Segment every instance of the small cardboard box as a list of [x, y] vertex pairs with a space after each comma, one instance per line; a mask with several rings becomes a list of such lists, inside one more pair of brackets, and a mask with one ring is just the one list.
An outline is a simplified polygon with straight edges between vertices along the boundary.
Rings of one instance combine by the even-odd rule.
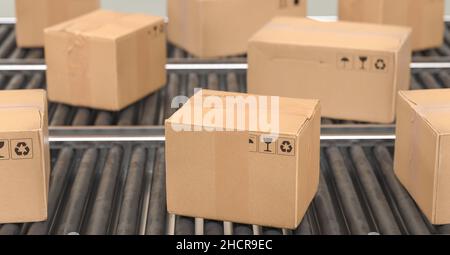
[[[299, 224], [317, 191], [319, 178], [320, 136], [320, 106], [318, 100], [307, 100], [272, 97], [261, 97], [244, 94], [203, 90], [197, 93], [178, 111], [166, 121], [166, 163], [168, 212], [175, 214], [201, 218], [291, 229], [295, 229]], [[270, 119], [273, 127], [279, 124], [279, 128], [265, 129], [261, 123]], [[265, 110], [271, 113], [265, 116]]]
[[44, 47], [44, 30], [45, 28], [59, 23], [93, 11], [100, 7], [100, 0], [15, 0], [17, 24], [16, 25], [16, 35], [17, 45], [20, 47]]
[[273, 17], [278, 15], [291, 16], [306, 16], [307, 0], [207, 0], [168, 0], [168, 15], [169, 19], [168, 34], [169, 41], [179, 47], [183, 48], [196, 57], [208, 58], [229, 56], [243, 54], [247, 52], [247, 42], [250, 37], [267, 22]]
[[420, 50], [430, 48], [439, 47], [443, 44], [445, 27], [444, 23], [445, 1], [443, 0], [352, 0], [339, 0], [339, 19], [346, 21], [367, 22], [374, 23], [407, 26], [413, 28], [412, 39], [412, 50]]
[[0, 207], [0, 223], [17, 223], [42, 221], [47, 219], [47, 206], [50, 166], [50, 154], [48, 141], [47, 112], [47, 102], [45, 90], [23, 90], [19, 91], [0, 91]]
[[450, 89], [431, 90], [400, 92], [397, 109], [397, 123], [394, 170], [397, 176], [430, 221], [434, 224], [450, 224], [450, 100]]
[[318, 98], [322, 102], [323, 116], [332, 118], [359, 121], [390, 123], [394, 121], [396, 94], [398, 90], [408, 90], [410, 83], [410, 68], [411, 54], [409, 37], [410, 33], [410, 28], [343, 22], [320, 22], [304, 18], [276, 17], [250, 39], [248, 58], [249, 67], [248, 72], [248, 93], [301, 98]]
[[120, 110], [162, 87], [166, 81], [166, 38], [163, 18], [137, 14], [125, 14], [108, 11], [100, 10], [57, 25], [45, 30], [45, 50], [47, 66], [47, 80], [49, 99], [53, 101], [79, 106], [115, 111]]

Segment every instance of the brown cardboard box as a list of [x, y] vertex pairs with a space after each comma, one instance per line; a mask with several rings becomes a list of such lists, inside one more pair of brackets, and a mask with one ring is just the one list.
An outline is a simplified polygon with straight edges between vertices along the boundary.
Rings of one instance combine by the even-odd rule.
[[251, 38], [249, 44], [248, 61], [249, 65], [248, 76], [248, 93], [303, 98], [319, 98], [323, 108], [323, 116], [332, 118], [361, 121], [388, 123], [394, 122], [396, 91], [409, 89], [411, 51], [409, 39], [410, 32], [409, 28], [342, 22], [321, 22], [303, 18], [279, 17], [274, 19]]
[[100, 0], [15, 0], [17, 22], [16, 25], [16, 33], [17, 45], [21, 47], [44, 47], [44, 30], [45, 28], [59, 23], [93, 11], [100, 7]]
[[219, 57], [242, 54], [246, 53], [247, 49], [247, 42], [250, 37], [267, 22], [273, 17], [277, 15], [306, 16], [306, 0], [207, 0], [168, 0], [168, 14], [169, 18], [168, 35], [169, 41], [178, 46], [185, 49], [190, 53], [198, 57], [206, 58]]
[[[319, 178], [320, 124], [320, 107], [317, 100], [305, 100], [285, 98], [279, 98], [279, 110], [267, 115], [262, 114], [264, 110], [272, 109], [276, 104], [270, 100], [254, 101], [260, 115], [256, 116], [251, 110], [253, 95], [203, 90], [197, 93], [178, 111], [166, 121], [166, 162], [168, 211], [174, 214], [241, 223], [292, 229], [298, 226], [317, 190]], [[279, 114], [279, 129], [262, 129], [263, 125], [252, 126], [250, 119], [260, 124], [263, 118], [274, 119], [275, 114]], [[241, 104], [221, 105], [229, 101], [240, 100]], [[238, 125], [237, 119], [243, 120], [245, 125]], [[213, 121], [207, 121], [212, 115], [216, 116]], [[180, 127], [189, 129], [180, 132]], [[263, 104], [269, 101], [268, 106]]]
[[47, 219], [47, 205], [50, 165], [47, 121], [48, 123], [46, 93], [42, 90], [23, 90], [19, 91], [0, 91], [0, 207], [0, 223], [17, 223], [42, 221]]
[[366, 22], [407, 26], [413, 28], [412, 41], [412, 50], [419, 50], [442, 46], [444, 38], [444, 16], [445, 4], [444, 0], [353, 0], [339, 0], [339, 16], [341, 20], [347, 21]]
[[162, 87], [166, 81], [166, 38], [163, 18], [137, 14], [123, 14], [115, 12], [100, 10], [57, 25], [45, 30], [45, 50], [47, 66], [47, 79], [49, 99], [53, 101], [74, 105], [109, 110], [120, 110]]
[[450, 224], [450, 188], [449, 184], [450, 176], [450, 89], [400, 92], [397, 108], [397, 123], [394, 170], [399, 179], [431, 222], [435, 224]]

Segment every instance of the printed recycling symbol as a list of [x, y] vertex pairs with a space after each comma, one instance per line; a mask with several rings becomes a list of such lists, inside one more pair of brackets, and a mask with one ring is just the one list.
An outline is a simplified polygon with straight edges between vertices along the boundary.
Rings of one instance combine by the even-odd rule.
[[28, 156], [30, 152], [30, 149], [28, 145], [24, 142], [18, 142], [14, 150], [17, 156]]
[[293, 148], [292, 144], [288, 141], [283, 141], [281, 145], [280, 146], [280, 150], [285, 153], [291, 153], [293, 149]]
[[384, 60], [382, 59], [378, 59], [375, 64], [375, 68], [378, 70], [385, 70], [386, 68], [386, 64]]

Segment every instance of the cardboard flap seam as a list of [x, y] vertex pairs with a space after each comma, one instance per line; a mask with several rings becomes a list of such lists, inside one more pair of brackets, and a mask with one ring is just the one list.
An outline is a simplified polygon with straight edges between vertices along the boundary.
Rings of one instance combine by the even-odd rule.
[[[7, 131], [10, 132], [18, 132], [37, 131], [42, 130], [44, 124], [43, 121], [43, 114], [40, 108], [41, 107], [25, 106], [19, 106], [17, 107], [10, 105], [6, 106], [4, 106], [0, 107], [0, 111], [15, 110], [28, 110], [26, 109], [35, 110], [39, 115], [39, 126], [38, 128], [34, 128], [22, 129], [16, 127], [15, 130], [16, 131]], [[1, 132], [2, 132], [1, 128], [0, 131]]]
[[439, 157], [441, 146], [441, 138], [443, 138], [439, 135], [437, 135], [438, 141], [436, 147], [437, 145], [436, 151], [439, 153], [436, 153], [435, 158], [435, 163], [434, 182], [433, 201], [433, 222], [436, 222], [438, 218], [438, 209], [437, 211], [438, 203], [438, 198], [439, 184], [440, 182], [438, 181], [441, 162], [440, 163], [441, 157]]
[[303, 132], [305, 128], [309, 126], [313, 117], [317, 114], [318, 108], [318, 107], [317, 105], [314, 109], [313, 114], [308, 118], [306, 118], [306, 119], [302, 126], [300, 126], [296, 134], [298, 136]]
[[399, 56], [398, 54], [394, 54], [394, 63], [395, 69], [393, 79], [394, 86], [392, 88], [392, 99], [391, 114], [392, 112], [395, 117], [396, 107], [396, 106], [395, 102], [397, 97], [396, 92], [398, 91], [399, 81], [398, 83], [399, 77], [399, 72], [400, 66], [398, 65], [399, 61]]
[[352, 31], [348, 30], [334, 32], [334, 31], [319, 29], [315, 27], [314, 28], [306, 27], [306, 26], [301, 28], [297, 27], [293, 27], [290, 25], [269, 23], [263, 28], [270, 31], [276, 31], [283, 30], [295, 32], [311, 32], [311, 33], [328, 35], [332, 34], [339, 35], [350, 35], [356, 37], [367, 38], [368, 36], [375, 37], [380, 37], [380, 35], [384, 38], [388, 37], [398, 41], [396, 45], [401, 45], [406, 38], [407, 37], [397, 35], [389, 34], [382, 32], [373, 32], [375, 31], [367, 32], [360, 32], [356, 33]]
[[420, 106], [416, 104], [414, 104], [413, 107], [417, 114], [421, 119], [427, 123], [427, 124], [438, 136], [443, 135], [450, 134], [450, 132], [442, 132], [438, 131], [438, 129], [434, 127], [430, 120], [426, 115], [425, 113], [430, 110], [437, 111], [442, 110], [440, 111], [445, 111], [450, 113], [450, 105], [440, 107], [436, 105], [437, 106]]
[[[338, 47], [330, 45], [322, 45], [318, 46], [317, 44], [309, 44], [303, 43], [301, 44], [293, 42], [288, 42], [284, 41], [282, 42], [268, 41], [256, 40], [254, 39], [250, 41], [253, 45], [257, 46], [259, 45], [277, 47], [288, 46], [301, 47], [318, 48], [323, 49], [323, 48], [327, 49], [348, 50], [356, 48], [354, 47]], [[372, 53], [377, 53], [381, 52], [390, 53], [395, 53], [399, 50], [397, 49], [381, 49], [381, 48], [377, 50], [373, 49], [363, 49], [364, 51]]]
[[[113, 22], [104, 22], [95, 26], [89, 26], [82, 28], [75, 28], [79, 24], [73, 21], [69, 21], [66, 23], [61, 25], [57, 30], [51, 27], [44, 30], [47, 33], [64, 33], [76, 36], [80, 36], [92, 38], [105, 39], [104, 37], [98, 36], [94, 34], [88, 34], [90, 33], [110, 25], [114, 25], [119, 26]], [[136, 27], [134, 27], [128, 32], [114, 38], [116, 40], [124, 36], [128, 36], [132, 33], [145, 28], [149, 26], [163, 23], [163, 19], [161, 18], [152, 22], [145, 21], [145, 25], [142, 24]], [[132, 14], [123, 14], [115, 20], [122, 20], [125, 18], [134, 16]], [[82, 15], [79, 19], [83, 19]]]
[[[270, 132], [261, 131], [257, 131], [246, 129], [242, 129], [233, 128], [233, 130], [227, 130], [227, 127], [220, 127], [208, 125], [189, 124], [174, 122], [170, 120], [166, 120], [164, 125], [176, 125], [180, 127], [188, 127], [192, 130], [190, 131], [184, 131], [182, 130], [178, 132], [197, 132], [195, 128], [199, 128], [200, 132], [203, 132], [207, 130], [205, 129], [212, 129], [219, 128], [224, 129], [221, 131], [215, 130], [209, 133], [220, 132], [245, 132], [252, 133], [267, 134]], [[279, 135], [293, 137], [297, 135], [297, 133], [287, 132], [278, 132], [277, 135]], [[304, 123], [301, 128], [302, 130], [305, 125]], [[305, 123], [309, 123], [309, 119], [305, 122]], [[174, 131], [176, 130], [171, 129]]]

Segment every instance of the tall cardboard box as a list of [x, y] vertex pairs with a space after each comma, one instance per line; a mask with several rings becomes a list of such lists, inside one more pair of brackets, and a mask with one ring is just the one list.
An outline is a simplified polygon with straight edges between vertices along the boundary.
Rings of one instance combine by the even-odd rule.
[[267, 22], [273, 17], [278, 15], [289, 16], [306, 16], [307, 0], [207, 0], [168, 0], [168, 15], [169, 19], [168, 36], [169, 41], [177, 46], [186, 50], [194, 56], [204, 58], [221, 57], [246, 53], [247, 49], [247, 42], [250, 37]]
[[47, 66], [47, 87], [50, 100], [67, 104], [115, 111], [120, 110], [162, 87], [166, 81], [166, 38], [163, 18], [139, 14], [125, 14], [109, 11], [100, 10], [49, 28], [45, 30], [45, 50]]
[[16, 35], [17, 45], [21, 47], [44, 47], [44, 30], [45, 28], [59, 23], [93, 11], [100, 7], [100, 0], [15, 0], [17, 24], [16, 25]]
[[47, 219], [47, 208], [50, 165], [50, 156], [48, 140], [47, 113], [47, 102], [45, 90], [23, 90], [19, 91], [0, 91], [0, 207], [0, 223], [17, 223], [42, 221]]
[[303, 18], [276, 17], [252, 37], [249, 42], [248, 63], [248, 93], [303, 98], [319, 98], [323, 108], [323, 116], [331, 118], [369, 122], [390, 123], [394, 121], [396, 94], [398, 90], [405, 90], [409, 88], [411, 52], [410, 47], [410, 28], [343, 22], [321, 22]]
[[[292, 229], [298, 226], [317, 190], [319, 178], [320, 130], [320, 108], [318, 100], [305, 100], [285, 98], [279, 98], [278, 104], [270, 98], [266, 100], [262, 97], [244, 94], [203, 90], [197, 93], [178, 111], [166, 121], [166, 163], [167, 185], [167, 205], [169, 213], [201, 218]], [[264, 123], [266, 119], [279, 119], [279, 129], [263, 129], [263, 125], [251, 125], [257, 123]], [[243, 125], [239, 125], [238, 119], [242, 121]], [[266, 110], [271, 114], [265, 115]]]
[[413, 28], [412, 41], [412, 50], [418, 50], [437, 47], [443, 45], [445, 27], [444, 22], [445, 0], [355, 0], [339, 0], [339, 19], [346, 21], [365, 22], [406, 26]]
[[445, 89], [433, 90], [400, 92], [397, 109], [397, 123], [394, 170], [399, 179], [411, 195], [427, 217], [434, 224], [450, 224], [450, 106], [450, 89]]

